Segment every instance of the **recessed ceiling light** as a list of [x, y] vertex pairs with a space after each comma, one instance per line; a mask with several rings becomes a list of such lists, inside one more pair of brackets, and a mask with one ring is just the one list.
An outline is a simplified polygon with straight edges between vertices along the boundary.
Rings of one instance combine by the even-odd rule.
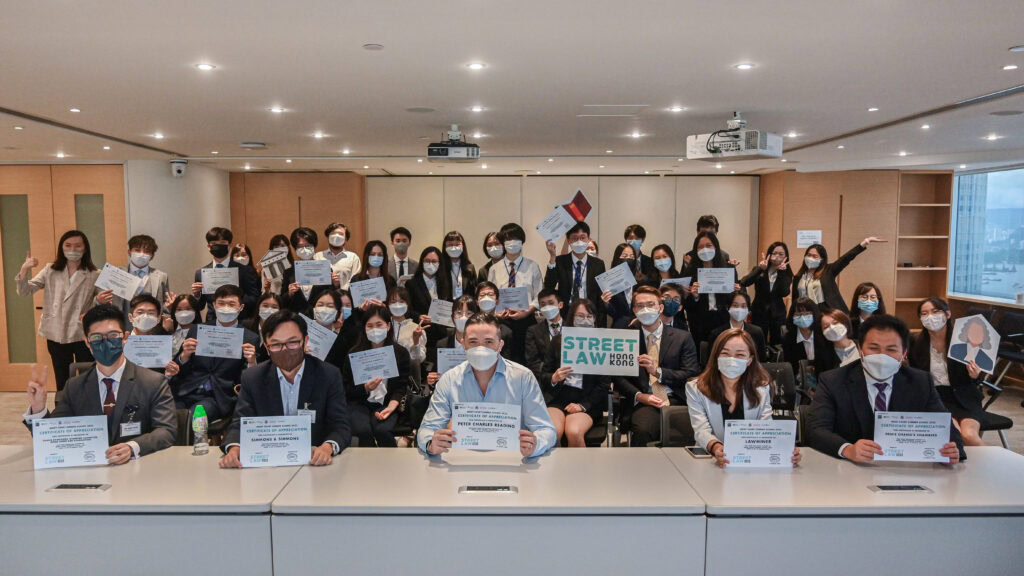
[[471, 70], [480, 70], [485, 69], [487, 65], [482, 62], [473, 62], [466, 64], [466, 67]]
[[213, 71], [216, 67], [215, 65], [208, 63], [200, 63], [195, 65], [196, 68], [201, 71]]
[[23, 127], [21, 126], [14, 126], [14, 130], [23, 130]]
[[325, 137], [324, 133], [318, 131], [314, 133], [313, 136], [316, 139], [321, 139]]
[[81, 110], [79, 108], [73, 107], [68, 110], [73, 113], [79, 113]]
[[211, 154], [215, 155], [219, 154], [219, 152], [215, 150], [210, 152], [212, 153]]
[[791, 138], [795, 138], [799, 135], [794, 131], [790, 131], [790, 132], [786, 134], [786, 137]]
[[738, 70], [749, 70], [754, 68], [754, 64], [750, 63], [741, 63], [735, 65], [734, 68]]
[[103, 145], [103, 150], [110, 150], [111, 147], [109, 145], [105, 145], [104, 147]]
[[836, 148], [840, 150], [845, 149], [845, 146], [843, 145], [837, 145], [837, 147]]
[[1002, 137], [996, 134], [991, 134], [985, 137], [985, 139], [989, 141], [993, 141], [997, 140], [1001, 138]]
[[350, 150], [347, 148], [346, 148], [342, 150], [342, 154], [345, 155], [346, 155], [350, 154]]
[[536, 174], [539, 175], [542, 173], [542, 172], [538, 170], [537, 172], [536, 170]]
[[685, 161], [685, 158], [678, 158], [677, 161], [681, 162]]
[[611, 149], [607, 150], [606, 149], [606, 154], [612, 154], [613, 152], [613, 150], [609, 150]]
[[486, 163], [481, 165], [481, 169], [487, 169], [488, 167], [488, 165]]
[[642, 136], [640, 132], [634, 131], [631, 135], [632, 138], [636, 139], [641, 137]]
[[787, 162], [787, 159], [783, 158], [779, 160], [784, 163]]
[[251, 168], [250, 164], [246, 163], [244, 166], [245, 171], [246, 170], [250, 170]]
[[601, 169], [605, 168], [605, 165], [599, 165], [599, 168], [603, 168]]
[[474, 132], [472, 135], [473, 138], [477, 138], [478, 139], [483, 137], [483, 134], [479, 132]]
[[1019, 45], [1009, 48], [1009, 51], [1014, 52], [1024, 52], [1024, 45]]
[[720, 169], [722, 168], [722, 164], [720, 163], [718, 163], [715, 165], [716, 169]]
[[65, 158], [65, 154], [62, 152], [58, 152], [56, 155], [57, 158]]
[[645, 176], [647, 174], [649, 174], [649, 171], [644, 171]]
[[363, 168], [364, 169], [369, 169], [369, 166], [368, 165], [364, 165]]
[[686, 110], [686, 108], [681, 106], [673, 106], [669, 108], [670, 113], [671, 112], [676, 113]]
[[423, 161], [423, 159], [422, 158], [418, 158], [417, 161], [418, 163], [422, 163]]
[[286, 159], [286, 163], [292, 163], [292, 160], [290, 159]]
[[548, 158], [547, 161], [550, 162], [554, 162], [554, 158]]
[[431, 170], [429, 173], [428, 171], [428, 175], [432, 175], [433, 174]]
[[384, 45], [377, 43], [367, 43], [362, 46], [365, 50], [372, 51], [379, 51], [384, 49]]
[[471, 108], [472, 113], [473, 112], [482, 112], [484, 109], [485, 108], [479, 105], [476, 105]]
[[734, 170], [730, 171], [730, 174], [735, 174], [736, 172], [737, 171]]
[[866, 110], [869, 112], [875, 112], [879, 110], [879, 108], [875, 107], [870, 107]]
[[1002, 66], [1002, 70], [1007, 71], [1017, 70], [1019, 66], [1013, 64]]
[[959, 167], [961, 169], [966, 169], [967, 167], [967, 165], [965, 164], [960, 164]]
[[930, 125], [928, 124], [923, 124], [921, 127], [922, 130], [926, 130], [930, 129]]
[[152, 136], [154, 139], [158, 139], [159, 140], [164, 138], [164, 136], [161, 132], [157, 132], [152, 135]]
[[908, 152], [906, 151], [902, 151], [902, 150], [898, 152], [899, 157], [900, 156], [903, 157], [908, 155]]
[[275, 107], [271, 107], [267, 110], [275, 114], [280, 114], [286, 112], [286, 109], [282, 107], [277, 106], [273, 106]]

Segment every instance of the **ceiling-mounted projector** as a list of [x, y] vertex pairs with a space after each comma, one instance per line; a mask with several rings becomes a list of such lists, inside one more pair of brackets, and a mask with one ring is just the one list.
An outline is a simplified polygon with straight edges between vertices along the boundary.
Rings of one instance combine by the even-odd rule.
[[465, 163], [472, 163], [479, 160], [480, 154], [479, 145], [467, 143], [459, 129], [457, 124], [453, 124], [447, 132], [447, 139], [440, 142], [428, 144], [427, 156], [428, 161], [436, 163], [444, 162]]
[[782, 137], [776, 134], [764, 131], [746, 129], [746, 121], [742, 117], [740, 112], [734, 112], [734, 117], [727, 124], [727, 128], [708, 134], [692, 135], [687, 137], [687, 158], [691, 160], [719, 161], [779, 158], [782, 154]]

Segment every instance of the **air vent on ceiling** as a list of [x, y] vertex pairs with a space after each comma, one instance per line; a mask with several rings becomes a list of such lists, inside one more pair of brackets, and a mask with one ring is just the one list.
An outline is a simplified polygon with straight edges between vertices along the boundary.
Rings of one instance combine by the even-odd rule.
[[412, 113], [430, 113], [435, 112], [434, 108], [422, 106], [415, 106], [407, 108], [406, 107], [406, 111]]
[[257, 141], [244, 141], [240, 143], [240, 148], [251, 149], [262, 149], [266, 148], [266, 143]]
[[997, 116], [1012, 116], [1024, 114], [1024, 112], [1017, 110], [1003, 110], [1001, 111], [995, 111], [990, 113], [990, 115]]

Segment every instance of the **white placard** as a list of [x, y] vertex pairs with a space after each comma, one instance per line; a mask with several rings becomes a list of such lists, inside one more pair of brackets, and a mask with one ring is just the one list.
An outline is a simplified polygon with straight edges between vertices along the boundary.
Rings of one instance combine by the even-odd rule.
[[311, 418], [309, 414], [294, 416], [248, 417], [240, 417], [240, 459], [243, 467], [301, 466], [307, 464], [311, 458]]
[[640, 332], [636, 330], [593, 328], [562, 327], [561, 353], [560, 367], [572, 366], [574, 374], [587, 374], [637, 376], [639, 372], [638, 361]]
[[960, 363], [968, 364], [973, 360], [983, 372], [994, 374], [1001, 337], [981, 313], [956, 319], [953, 324], [947, 357]]
[[95, 287], [101, 290], [112, 290], [113, 293], [123, 299], [129, 301], [137, 295], [143, 279], [120, 268], [105, 262], [100, 274], [95, 281]]
[[358, 385], [362, 385], [378, 377], [384, 380], [399, 376], [399, 372], [393, 346], [389, 345], [380, 348], [370, 349], [360, 352], [352, 353], [348, 355], [353, 376], [353, 381]]
[[536, 226], [536, 229], [545, 241], [553, 241], [562, 236], [578, 222], [561, 206], [557, 206], [541, 223]]
[[453, 368], [466, 361], [466, 352], [464, 348], [437, 348], [437, 364], [436, 371], [441, 375]]
[[681, 286], [684, 291], [688, 290], [691, 283], [691, 277], [683, 277], [679, 278], [670, 278], [662, 279], [660, 286], [661, 287], [668, 285], [676, 285]]
[[172, 342], [173, 337], [169, 335], [133, 335], [129, 336], [123, 350], [125, 357], [134, 364], [147, 368], [164, 368], [173, 358]]
[[807, 248], [815, 244], [822, 244], [822, 230], [797, 230], [797, 248]]
[[613, 295], [624, 292], [637, 284], [635, 276], [632, 270], [627, 262], [623, 262], [607, 271], [595, 277], [595, 279], [603, 293], [610, 291]]
[[716, 294], [721, 293], [728, 294], [735, 291], [735, 268], [698, 268], [698, 281], [699, 285], [698, 294]]
[[527, 286], [516, 286], [518, 287], [499, 288], [498, 303], [495, 312], [500, 312], [506, 310], [528, 310], [530, 306], [529, 294]]
[[455, 441], [452, 447], [458, 449], [520, 451], [519, 435], [522, 407], [515, 404], [509, 404], [486, 402], [474, 403], [458, 402], [453, 405], [452, 428], [455, 434]]
[[874, 461], [885, 461], [936, 462], [949, 463], [949, 458], [940, 455], [941, 448], [950, 441], [951, 414], [941, 412], [891, 412], [875, 411], [874, 441], [883, 449], [883, 455], [874, 455]]
[[796, 420], [725, 420], [724, 455], [729, 461], [728, 467], [791, 467], [796, 438]]
[[383, 303], [387, 303], [387, 290], [385, 282], [382, 277], [377, 277], [366, 280], [351, 282], [349, 286], [349, 290], [353, 303], [353, 307], [357, 308], [365, 301], [369, 299], [376, 299]]
[[33, 431], [33, 456], [35, 469], [81, 466], [107, 465], [106, 451], [109, 447], [106, 415], [92, 416], [57, 418], [40, 418], [32, 421]]
[[202, 356], [235, 359], [242, 359], [242, 350], [244, 329], [235, 327], [226, 327], [213, 325], [197, 324], [197, 345], [195, 355]]
[[302, 261], [296, 260], [293, 265], [295, 270], [295, 282], [301, 286], [333, 285], [331, 263], [326, 260], [306, 260]]
[[447, 300], [433, 299], [430, 304], [428, 314], [433, 324], [437, 324], [449, 327], [454, 327], [454, 322], [452, 316], [452, 311], [453, 303]]
[[305, 315], [300, 314], [307, 324], [308, 346], [308, 353], [320, 360], [324, 361], [332, 348], [338, 336], [333, 330], [322, 325]]
[[202, 294], [214, 294], [219, 287], [225, 285], [229, 285], [240, 286], [239, 281], [239, 268], [227, 266], [220, 268], [200, 268], [202, 287]]

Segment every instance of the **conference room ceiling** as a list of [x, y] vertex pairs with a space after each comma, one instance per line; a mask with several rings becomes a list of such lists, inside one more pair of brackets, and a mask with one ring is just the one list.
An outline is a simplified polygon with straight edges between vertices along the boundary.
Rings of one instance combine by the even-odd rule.
[[[1024, 114], [997, 116], [995, 112], [1024, 111], [1021, 93], [785, 153], [786, 160], [757, 160], [722, 164], [685, 160], [685, 136], [722, 129], [734, 110], [742, 111], [751, 128], [785, 134], [785, 149], [799, 147], [1024, 84], [1024, 53], [1008, 49], [1024, 43], [1024, 1], [988, 0], [982, 3], [940, 0], [825, 2], [819, 0], [755, 1], [548, 1], [344, 2], [320, 0], [287, 3], [251, 0], [207, 2], [7, 2], [0, 19], [0, 108], [176, 154], [230, 170], [351, 170], [372, 175], [591, 174], [752, 174], [784, 169], [813, 170], [918, 167], [975, 169], [1024, 162]], [[98, 162], [169, 158], [167, 154], [9, 114], [0, 114], [0, 162]], [[421, 163], [426, 147], [454, 122], [483, 149], [483, 160], [469, 165]], [[266, 142], [264, 150], [241, 149], [242, 141]]]

